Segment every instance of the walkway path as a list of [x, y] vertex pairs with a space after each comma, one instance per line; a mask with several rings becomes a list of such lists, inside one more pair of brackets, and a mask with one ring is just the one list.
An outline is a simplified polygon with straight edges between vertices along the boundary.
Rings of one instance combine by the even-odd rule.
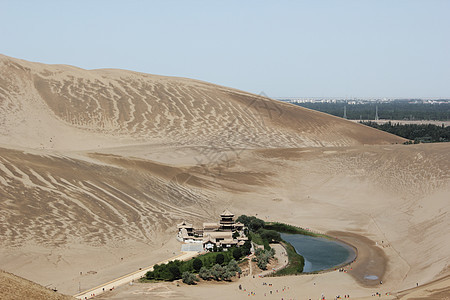
[[270, 244], [271, 247], [275, 249], [275, 257], [277, 260], [277, 265], [273, 269], [264, 271], [258, 275], [262, 277], [265, 276], [275, 271], [277, 271], [285, 267], [288, 263], [288, 258], [286, 250], [281, 244]]
[[[152, 271], [154, 265], [141, 269], [118, 278], [98, 286], [77, 294], [73, 296], [78, 299], [89, 299], [102, 293], [110, 290], [121, 285], [127, 284], [134, 281], [139, 279], [145, 275], [148, 271]], [[169, 259], [160, 262], [157, 264], [162, 264], [176, 259], [179, 260], [187, 260], [198, 255], [198, 252], [184, 252]]]
[[253, 253], [251, 257], [250, 256], [248, 261], [249, 265], [249, 276], [252, 276], [253, 274], [252, 262], [252, 258], [254, 257]]

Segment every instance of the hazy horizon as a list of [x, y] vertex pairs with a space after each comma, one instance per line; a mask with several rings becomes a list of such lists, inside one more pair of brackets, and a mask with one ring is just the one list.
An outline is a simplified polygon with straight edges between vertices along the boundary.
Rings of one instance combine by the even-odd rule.
[[154, 74], [194, 78], [259, 94], [262, 90], [271, 97], [410, 98], [450, 98], [450, 20], [447, 16], [450, 6], [450, 1], [412, 1], [281, 1], [276, 2], [258, 1], [215, 3], [204, 1], [185, 2], [177, 1], [132, 1], [125, 4], [113, 1], [79, 1], [70, 3], [53, 1], [28, 2], [4, 1], [0, 13], [0, 31], [2, 38], [0, 53], [17, 58], [52, 64], [68, 64], [87, 69], [118, 68]]

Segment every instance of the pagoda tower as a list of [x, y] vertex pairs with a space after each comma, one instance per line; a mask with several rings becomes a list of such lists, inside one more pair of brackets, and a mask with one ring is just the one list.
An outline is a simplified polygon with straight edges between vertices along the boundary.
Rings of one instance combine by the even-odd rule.
[[234, 214], [230, 212], [227, 210], [225, 210], [220, 216], [221, 218], [219, 222], [220, 226], [220, 231], [233, 231], [235, 222], [234, 219]]

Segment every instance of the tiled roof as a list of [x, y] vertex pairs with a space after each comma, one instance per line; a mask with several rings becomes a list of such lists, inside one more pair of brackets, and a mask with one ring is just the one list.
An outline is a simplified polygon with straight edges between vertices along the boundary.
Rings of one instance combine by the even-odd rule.
[[193, 227], [192, 224], [190, 224], [185, 221], [184, 221], [176, 226], [179, 228], [191, 228]]
[[230, 211], [226, 209], [220, 216], [226, 216], [233, 217], [234, 215], [234, 214], [230, 212]]

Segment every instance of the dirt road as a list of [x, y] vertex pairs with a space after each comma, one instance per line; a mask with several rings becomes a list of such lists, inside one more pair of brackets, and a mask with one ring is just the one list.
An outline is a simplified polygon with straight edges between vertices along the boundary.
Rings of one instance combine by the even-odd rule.
[[[133, 282], [139, 279], [145, 275], [149, 271], [153, 270], [153, 265], [141, 269], [118, 278], [98, 286], [74, 295], [75, 298], [80, 299], [89, 299], [102, 293], [107, 291], [112, 290], [121, 285], [128, 284]], [[159, 262], [158, 264], [166, 263], [172, 260], [187, 260], [193, 257], [198, 255], [198, 252], [184, 252], [169, 259]]]

